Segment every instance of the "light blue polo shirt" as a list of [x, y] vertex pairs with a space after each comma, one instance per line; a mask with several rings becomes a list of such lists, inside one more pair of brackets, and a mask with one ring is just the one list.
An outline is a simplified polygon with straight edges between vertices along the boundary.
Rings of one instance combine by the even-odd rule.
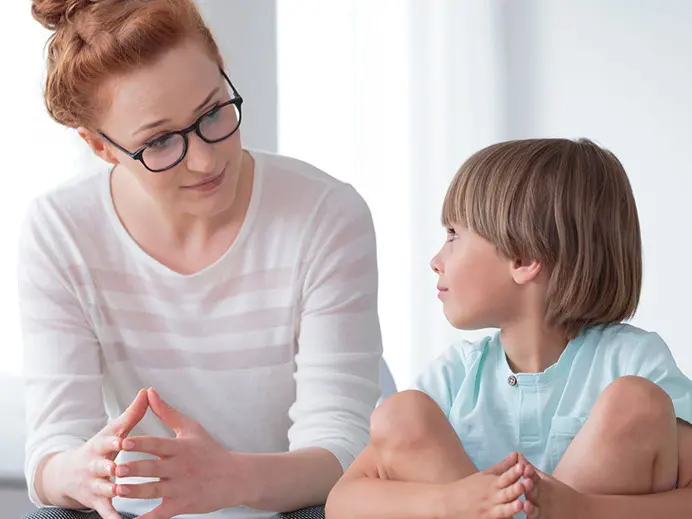
[[434, 361], [418, 379], [415, 388], [425, 392], [438, 403], [460, 438], [467, 453], [478, 469], [483, 470], [501, 461], [512, 451], [521, 451], [531, 463], [546, 473], [552, 473], [566, 449], [585, 422], [599, 394], [616, 378], [627, 375], [637, 375], [648, 379], [659, 385], [672, 399], [677, 417], [692, 423], [692, 382], [678, 368], [667, 345], [660, 336], [625, 324], [592, 326], [569, 343], [556, 363], [541, 373], [512, 373], [500, 342], [499, 333], [475, 343], [464, 342], [450, 348]]

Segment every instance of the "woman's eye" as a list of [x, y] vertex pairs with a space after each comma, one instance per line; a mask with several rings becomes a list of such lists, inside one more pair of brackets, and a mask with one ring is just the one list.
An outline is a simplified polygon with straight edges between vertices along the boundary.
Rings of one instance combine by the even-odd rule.
[[219, 111], [219, 106], [215, 107], [205, 116], [205, 119], [209, 120], [213, 120], [217, 118]]
[[148, 146], [152, 148], [162, 148], [168, 145], [171, 141], [173, 136], [171, 135], [167, 135], [156, 139], [150, 142]]

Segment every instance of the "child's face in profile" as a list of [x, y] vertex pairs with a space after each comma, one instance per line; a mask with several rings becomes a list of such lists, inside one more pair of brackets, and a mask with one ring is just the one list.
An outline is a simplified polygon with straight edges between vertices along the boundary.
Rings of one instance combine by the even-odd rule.
[[493, 244], [461, 225], [455, 225], [447, 230], [447, 240], [438, 253], [431, 261], [431, 268], [439, 275], [438, 290], [446, 318], [455, 327], [461, 329], [477, 329], [491, 327], [498, 327], [517, 313], [517, 288], [512, 277], [512, 261], [501, 254]]

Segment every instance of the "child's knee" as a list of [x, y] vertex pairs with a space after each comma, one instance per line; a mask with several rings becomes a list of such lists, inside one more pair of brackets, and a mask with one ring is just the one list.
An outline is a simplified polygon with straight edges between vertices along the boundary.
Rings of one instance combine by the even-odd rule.
[[640, 431], [643, 427], [647, 428], [675, 424], [675, 414], [672, 402], [667, 393], [657, 385], [645, 378], [634, 376], [625, 376], [617, 379], [610, 384], [599, 397], [592, 414], [596, 415], [605, 429], [614, 432], [626, 432], [636, 428]]
[[426, 394], [416, 390], [410, 390], [397, 393], [386, 400], [372, 413], [370, 427], [371, 441], [375, 446], [384, 444], [400, 446], [412, 446], [421, 441], [425, 440], [441, 419], [447, 421], [438, 405]]

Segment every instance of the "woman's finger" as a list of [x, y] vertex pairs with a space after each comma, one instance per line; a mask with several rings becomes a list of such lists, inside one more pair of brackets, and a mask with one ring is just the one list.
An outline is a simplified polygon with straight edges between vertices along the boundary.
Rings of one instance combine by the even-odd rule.
[[115, 476], [115, 463], [107, 459], [99, 458], [91, 461], [91, 471], [93, 475], [100, 478], [111, 477]]
[[170, 475], [165, 463], [160, 460], [137, 460], [118, 465], [115, 471], [115, 475], [122, 478], [127, 477], [147, 477], [162, 478], [169, 477]]
[[105, 427], [102, 431], [105, 434], [111, 436], [118, 436], [123, 438], [130, 434], [132, 430], [144, 417], [149, 406], [147, 392], [146, 390], [140, 390], [134, 400], [126, 410], [116, 419]]
[[119, 437], [111, 435], [106, 435], [101, 433], [93, 438], [90, 445], [92, 452], [100, 456], [107, 456], [119, 452], [121, 449], [121, 440]]
[[179, 453], [179, 440], [170, 438], [153, 437], [145, 436], [126, 438], [123, 442], [123, 450], [135, 452], [151, 454], [158, 457], [169, 457]]
[[108, 499], [99, 499], [93, 506], [93, 507], [102, 519], [122, 519], [120, 515], [116, 511], [112, 505], [111, 501]]
[[110, 481], [102, 478], [98, 478], [91, 481], [91, 487], [92, 493], [98, 496], [102, 497], [111, 498], [116, 496], [116, 485]]
[[518, 463], [511, 467], [502, 474], [501, 474], [496, 483], [496, 488], [502, 489], [511, 485], [519, 480], [523, 474], [524, 470], [524, 466], [520, 463]]
[[155, 499], [164, 497], [165, 485], [166, 483], [162, 481], [157, 481], [153, 482], [150, 482], [138, 484], [117, 484], [117, 496], [135, 499]]

